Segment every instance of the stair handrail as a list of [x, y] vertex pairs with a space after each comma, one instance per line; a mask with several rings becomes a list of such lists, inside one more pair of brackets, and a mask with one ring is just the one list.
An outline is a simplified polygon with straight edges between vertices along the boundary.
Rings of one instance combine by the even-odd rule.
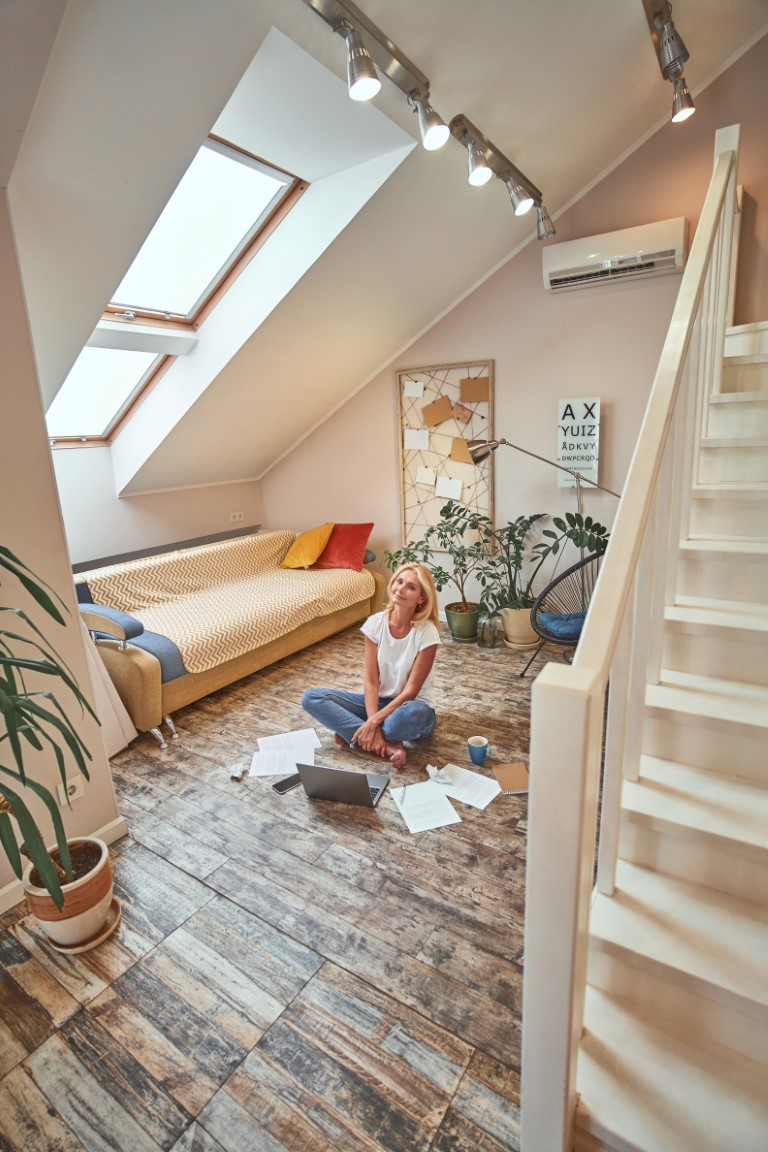
[[597, 888], [613, 891], [622, 778], [637, 779], [645, 684], [659, 681], [662, 611], [671, 602], [675, 576], [675, 545], [689, 516], [689, 489], [698, 469], [697, 445], [711, 390], [718, 389], [728, 305], [731, 241], [736, 194], [739, 129], [737, 125], [716, 132], [714, 171], [691, 248], [608, 546], [573, 663], [569, 666], [550, 663], [538, 676], [532, 688], [521, 1087], [521, 1152], [567, 1152], [571, 1149], [576, 1105], [576, 1062], [584, 1015], [589, 911], [593, 890], [602, 770], [602, 804]]

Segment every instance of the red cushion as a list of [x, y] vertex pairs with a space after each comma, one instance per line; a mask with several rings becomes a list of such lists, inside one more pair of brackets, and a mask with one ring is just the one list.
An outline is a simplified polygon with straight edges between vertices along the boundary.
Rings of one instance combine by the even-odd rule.
[[347, 524], [335, 523], [327, 544], [313, 567], [317, 569], [340, 568], [362, 569], [366, 547], [373, 525], [372, 523]]

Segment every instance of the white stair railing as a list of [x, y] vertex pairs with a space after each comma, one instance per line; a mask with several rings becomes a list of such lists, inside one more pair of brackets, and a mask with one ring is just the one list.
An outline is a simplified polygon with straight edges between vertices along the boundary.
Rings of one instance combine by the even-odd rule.
[[[739, 133], [737, 126], [716, 133], [714, 173], [695, 235], [608, 548], [572, 666], [549, 664], [535, 680], [532, 696], [521, 1091], [521, 1152], [568, 1152], [572, 1145], [576, 1097], [576, 1065], [585, 999], [589, 910], [594, 883], [601, 768], [603, 777], [597, 886], [609, 895], [614, 887], [622, 778], [638, 777], [646, 683], [658, 682], [663, 613], [673, 594], [678, 541], [687, 522], [691, 487], [698, 474], [698, 446], [711, 390], [718, 385], [727, 311]], [[605, 752], [603, 757], [606, 694], [610, 682]]]

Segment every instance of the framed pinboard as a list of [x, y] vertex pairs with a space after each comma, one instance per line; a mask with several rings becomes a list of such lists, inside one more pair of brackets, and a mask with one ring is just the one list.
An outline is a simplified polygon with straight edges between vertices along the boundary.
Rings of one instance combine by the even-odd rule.
[[477, 361], [431, 366], [396, 371], [398, 401], [400, 452], [402, 543], [412, 542], [422, 538], [426, 529], [439, 520], [440, 510], [448, 499], [455, 499], [473, 510], [493, 518], [494, 507], [492, 455], [478, 466], [473, 463], [467, 446], [471, 439], [493, 439], [494, 360]]

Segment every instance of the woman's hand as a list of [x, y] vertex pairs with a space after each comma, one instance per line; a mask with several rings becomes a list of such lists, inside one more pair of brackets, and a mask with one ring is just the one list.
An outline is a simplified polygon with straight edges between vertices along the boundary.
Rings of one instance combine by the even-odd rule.
[[385, 742], [379, 724], [369, 718], [358, 728], [353, 737], [353, 741], [360, 747], [367, 751], [371, 751], [376, 754], [380, 755]]

